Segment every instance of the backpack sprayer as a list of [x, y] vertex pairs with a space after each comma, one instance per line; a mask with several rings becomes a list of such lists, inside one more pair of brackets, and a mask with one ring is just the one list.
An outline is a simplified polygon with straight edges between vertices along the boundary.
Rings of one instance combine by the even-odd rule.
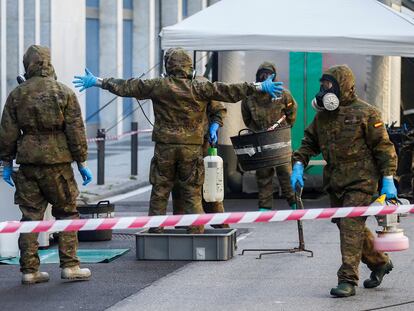
[[[405, 250], [409, 248], [409, 239], [403, 234], [403, 229], [399, 228], [400, 221], [400, 217], [407, 216], [407, 214], [389, 214], [387, 215], [379, 215], [375, 216], [379, 227], [376, 231], [377, 235], [374, 240], [374, 248], [378, 251], [386, 252], [401, 251]], [[370, 206], [400, 205], [409, 205], [410, 203], [407, 199], [396, 199], [386, 200], [386, 195], [382, 195], [376, 199]]]

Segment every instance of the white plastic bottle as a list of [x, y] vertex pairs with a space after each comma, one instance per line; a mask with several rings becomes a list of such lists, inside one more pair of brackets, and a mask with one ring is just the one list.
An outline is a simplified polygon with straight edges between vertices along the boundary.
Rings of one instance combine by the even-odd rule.
[[224, 191], [223, 168], [223, 161], [221, 157], [217, 155], [217, 148], [208, 148], [208, 155], [204, 159], [205, 177], [203, 187], [203, 197], [206, 202], [219, 202], [223, 201], [224, 197]]

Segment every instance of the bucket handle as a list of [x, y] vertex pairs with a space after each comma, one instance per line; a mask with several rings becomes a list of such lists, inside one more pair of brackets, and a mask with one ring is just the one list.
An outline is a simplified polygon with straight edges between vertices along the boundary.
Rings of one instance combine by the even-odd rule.
[[102, 200], [104, 201], [99, 201], [97, 205], [97, 207], [101, 207], [103, 205], [110, 205], [111, 204], [109, 200]]
[[254, 133], [256, 132], [252, 130], [247, 128], [243, 128], [245, 129], [241, 129], [238, 134], [238, 136], [241, 136], [241, 134], [243, 131], [247, 131], [247, 132], [255, 134]]

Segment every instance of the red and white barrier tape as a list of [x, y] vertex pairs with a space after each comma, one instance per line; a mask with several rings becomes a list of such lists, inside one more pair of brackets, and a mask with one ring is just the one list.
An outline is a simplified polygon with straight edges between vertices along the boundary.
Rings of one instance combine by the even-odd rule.
[[154, 130], [150, 129], [143, 129], [145, 130], [141, 130], [126, 132], [119, 135], [106, 135], [105, 138], [87, 138], [87, 142], [91, 142], [104, 141], [104, 140], [109, 141], [119, 140], [127, 136], [131, 136], [136, 134], [145, 133], [150, 133]]
[[380, 206], [358, 207], [330, 208], [297, 210], [286, 210], [263, 212], [243, 212], [204, 214], [175, 215], [111, 218], [83, 219], [68, 220], [38, 221], [20, 222], [16, 221], [0, 222], [0, 233], [13, 233], [17, 232], [22, 233], [95, 230], [122, 229], [132, 229], [156, 227], [184, 226], [197, 225], [227, 224], [244, 223], [277, 222], [295, 220], [302, 220], [323, 219], [381, 215], [400, 213], [414, 213], [414, 205], [401, 205], [399, 206]]

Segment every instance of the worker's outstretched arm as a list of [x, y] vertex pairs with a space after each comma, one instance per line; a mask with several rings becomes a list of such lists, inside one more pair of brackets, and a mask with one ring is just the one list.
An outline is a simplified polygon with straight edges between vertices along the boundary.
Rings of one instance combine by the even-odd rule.
[[104, 79], [97, 77], [93, 74], [86, 68], [84, 76], [75, 76], [73, 82], [76, 88], [80, 88], [80, 92], [90, 87], [100, 87], [103, 89], [105, 89], [114, 94], [123, 97], [134, 97], [138, 99], [149, 99], [156, 84], [159, 79], [150, 79], [146, 80], [136, 79], [130, 79], [126, 80], [122, 79], [110, 78]]
[[257, 92], [263, 92], [275, 97], [280, 96], [283, 91], [283, 82], [276, 82], [272, 81], [273, 75], [263, 82], [255, 83], [236, 83], [230, 84], [219, 82], [204, 82], [194, 81], [194, 91], [199, 97], [205, 100], [214, 100], [226, 102], [237, 102]]

